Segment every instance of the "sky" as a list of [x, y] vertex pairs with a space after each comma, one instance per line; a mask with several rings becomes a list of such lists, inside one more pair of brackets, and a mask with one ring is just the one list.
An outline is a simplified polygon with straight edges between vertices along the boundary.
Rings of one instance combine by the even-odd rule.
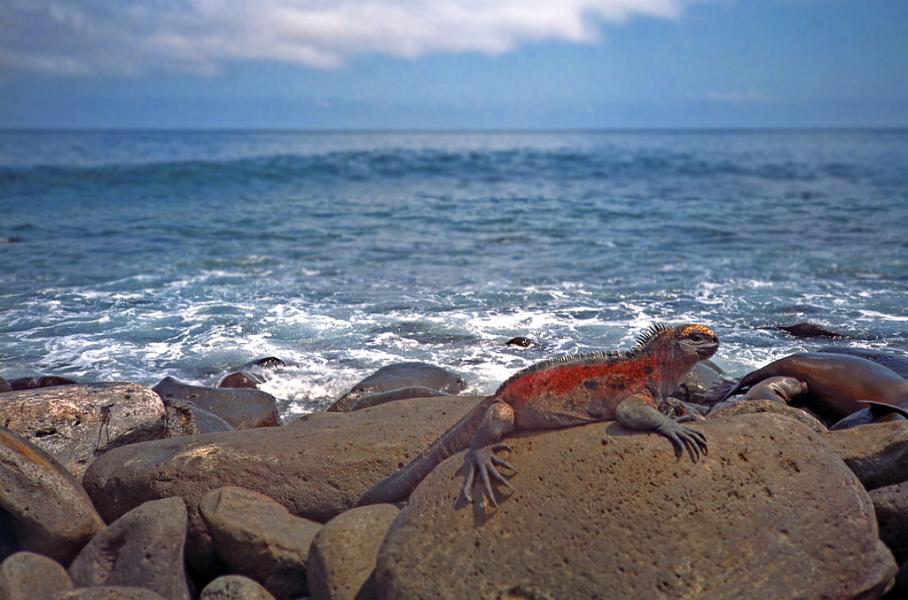
[[68, 0], [0, 0], [0, 128], [516, 129], [762, 127], [906, 127], [908, 121], [908, 0], [333, 0]]

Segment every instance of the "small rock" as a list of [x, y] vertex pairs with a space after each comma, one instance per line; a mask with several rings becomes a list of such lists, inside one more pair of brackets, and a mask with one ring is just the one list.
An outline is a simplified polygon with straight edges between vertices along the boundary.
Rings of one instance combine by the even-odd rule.
[[111, 448], [137, 442], [161, 438], [164, 434], [164, 406], [159, 397], [146, 387], [128, 383], [106, 383], [58, 386], [6, 393], [0, 403], [0, 420], [6, 427], [52, 455], [78, 478], [99, 453]]
[[778, 402], [767, 400], [745, 400], [736, 402], [722, 403], [726, 406], [718, 406], [708, 414], [708, 419], [723, 418], [748, 414], [772, 413], [777, 414], [793, 419], [802, 423], [818, 433], [823, 433], [827, 431], [826, 426], [816, 418], [803, 410]]
[[775, 326], [775, 329], [785, 331], [794, 337], [803, 338], [822, 338], [839, 339], [847, 337], [843, 334], [829, 330], [819, 325], [807, 322], [803, 322], [787, 326]]
[[244, 372], [240, 371], [231, 373], [223, 377], [217, 385], [220, 388], [244, 388], [257, 389], [258, 385], [264, 382], [262, 378], [248, 372]]
[[900, 564], [908, 560], [908, 481], [875, 489], [869, 493], [874, 505], [880, 533], [880, 538], [890, 549]]
[[12, 388], [8, 381], [1, 377], [0, 378], [0, 393], [4, 393], [7, 392], [12, 391]]
[[893, 421], [828, 432], [823, 435], [824, 440], [832, 447], [859, 478], [868, 491], [908, 480], [908, 421]]
[[403, 400], [350, 413], [317, 413], [284, 427], [246, 430], [161, 440], [114, 449], [94, 462], [82, 480], [102, 515], [111, 520], [147, 500], [178, 495], [185, 500], [190, 516], [187, 555], [195, 572], [219, 575], [210, 535], [198, 512], [198, 505], [208, 492], [226, 486], [238, 486], [264, 494], [283, 505], [294, 515], [323, 522], [353, 507], [362, 494], [376, 483], [400, 468], [476, 405], [481, 398], [460, 396], [451, 398]]
[[57, 376], [38, 376], [34, 377], [15, 378], [8, 381], [12, 391], [20, 391], [31, 390], [49, 387], [72, 385], [78, 384], [78, 382], [68, 378]]
[[171, 398], [164, 401], [166, 413], [166, 437], [177, 437], [235, 430], [232, 426], [224, 420], [213, 413], [203, 410], [188, 401]]
[[419, 485], [393, 523], [379, 551], [375, 575], [379, 596], [383, 599], [528, 597], [562, 597], [567, 589], [571, 597], [658, 598], [880, 598], [898, 571], [891, 554], [879, 539], [873, 510], [866, 490], [818, 434], [792, 419], [770, 413], [712, 420], [692, 426], [707, 435], [710, 451], [696, 463], [676, 458], [667, 439], [651, 433], [630, 432], [611, 422], [512, 436], [507, 441], [515, 451], [505, 458], [516, 466], [515, 493], [498, 486], [500, 507], [479, 503], [480, 481], [473, 490], [477, 501], [466, 506], [461, 499], [463, 452], [444, 461]]
[[268, 591], [255, 581], [240, 575], [230, 575], [216, 578], [205, 587], [198, 600], [274, 600], [274, 597]]
[[19, 552], [9, 557], [0, 564], [0, 600], [39, 600], [45, 598], [51, 598], [54, 594], [72, 589], [73, 585], [66, 571], [59, 563], [45, 556], [29, 552]]
[[309, 590], [312, 597], [327, 600], [363, 600], [376, 597], [373, 574], [380, 546], [399, 510], [394, 504], [377, 504], [352, 509], [334, 518], [324, 526], [314, 539], [310, 551], [307, 570]]
[[169, 600], [154, 592], [148, 589], [136, 587], [120, 586], [99, 586], [79, 588], [68, 592], [63, 592], [53, 596], [52, 600]]
[[431, 364], [416, 362], [404, 362], [385, 366], [355, 385], [327, 410], [331, 412], [348, 412], [363, 397], [370, 394], [385, 392], [403, 388], [422, 387], [450, 394], [457, 394], [467, 386], [464, 380], [443, 368]]
[[180, 498], [168, 498], [163, 500], [149, 501], [130, 511], [112, 523], [85, 546], [69, 567], [69, 573], [75, 585], [86, 587], [107, 585], [140, 587], [155, 591], [169, 600], [187, 600], [191, 598], [184, 563], [184, 550], [188, 511]]
[[218, 558], [230, 568], [231, 572], [247, 576], [259, 582], [279, 600], [290, 600], [305, 595], [307, 590], [305, 573], [311, 541], [321, 528], [322, 524], [290, 515], [286, 508], [264, 495], [237, 487], [224, 487], [209, 493], [202, 501], [199, 507], [201, 515], [211, 535]]
[[3, 546], [10, 550], [26, 550], [47, 556], [66, 565], [91, 538], [105, 527], [81, 486], [63, 466], [46, 453], [10, 431], [0, 428], [0, 518], [0, 526], [5, 521]]
[[213, 413], [223, 419], [236, 429], [247, 429], [263, 427], [271, 427], [281, 425], [275, 397], [259, 390], [239, 388], [213, 388], [189, 385], [178, 381], [171, 377], [166, 377], [152, 389], [166, 402], [177, 400], [189, 401], [203, 410]]
[[706, 403], [711, 396], [712, 391], [725, 382], [722, 369], [710, 360], [700, 362], [683, 376], [677, 388], [671, 395], [681, 401], [698, 404]]
[[522, 348], [529, 348], [535, 345], [534, 341], [526, 337], [521, 336], [517, 336], [512, 338], [506, 342], [505, 346], [514, 346]]

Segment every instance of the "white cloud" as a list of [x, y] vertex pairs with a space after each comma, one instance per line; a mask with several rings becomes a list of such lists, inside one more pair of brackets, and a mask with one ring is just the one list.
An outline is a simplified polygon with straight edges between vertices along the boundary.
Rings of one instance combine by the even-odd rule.
[[157, 68], [203, 73], [215, 72], [226, 60], [271, 60], [322, 68], [339, 67], [355, 56], [374, 52], [408, 59], [435, 53], [475, 52], [500, 55], [523, 43], [547, 40], [581, 43], [596, 42], [602, 24], [619, 24], [636, 17], [675, 19], [692, 0], [146, 0], [80, 0], [76, 1], [0, 0], [0, 65], [19, 69], [70, 74], [101, 73], [130, 73]]

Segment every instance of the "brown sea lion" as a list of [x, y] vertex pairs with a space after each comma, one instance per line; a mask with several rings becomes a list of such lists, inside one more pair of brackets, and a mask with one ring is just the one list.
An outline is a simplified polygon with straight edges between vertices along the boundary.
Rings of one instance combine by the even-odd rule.
[[849, 348], [825, 347], [816, 351], [822, 353], [830, 353], [856, 356], [879, 363], [895, 372], [904, 378], [908, 378], [908, 357], [896, 353], [860, 348]]
[[745, 396], [745, 400], [769, 400], [789, 404], [792, 399], [808, 391], [808, 385], [804, 382], [796, 378], [780, 376], [778, 377], [771, 377], [759, 382], [750, 389]]
[[817, 353], [803, 353], [785, 357], [748, 374], [718, 400], [723, 401], [736, 394], [748, 390], [765, 379], [779, 376], [792, 377], [808, 384], [808, 392], [800, 395], [792, 405], [805, 406], [828, 423], [834, 423], [866, 407], [865, 401], [873, 401], [891, 405], [908, 407], [908, 381], [889, 369], [872, 361], [848, 355]]
[[865, 403], [868, 407], [852, 414], [837, 422], [828, 429], [833, 430], [838, 430], [851, 428], [857, 426], [870, 424], [874, 423], [908, 419], [908, 410], [899, 406], [875, 402], [867, 401]]

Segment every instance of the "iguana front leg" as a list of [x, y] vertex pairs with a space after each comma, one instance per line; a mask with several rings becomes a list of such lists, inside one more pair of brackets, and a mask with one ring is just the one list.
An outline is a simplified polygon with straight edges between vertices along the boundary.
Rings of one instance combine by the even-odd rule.
[[495, 402], [487, 410], [466, 454], [464, 463], [465, 477], [462, 494], [467, 502], [472, 502], [472, 489], [476, 473], [478, 471], [488, 497], [494, 506], [498, 506], [490, 478], [494, 479], [503, 485], [512, 489], [507, 479], [498, 471], [497, 467], [503, 467], [515, 472], [516, 470], [511, 464], [495, 455], [495, 451], [504, 450], [512, 451], [509, 446], [499, 441], [514, 429], [514, 411], [507, 403]]
[[652, 404], [646, 396], [640, 395], [634, 395], [622, 401], [616, 409], [616, 419], [622, 426], [632, 429], [654, 431], [668, 438], [671, 442], [676, 452], [676, 456], [680, 457], [686, 448], [693, 462], [697, 462], [701, 453], [708, 453], [706, 438], [701, 432], [682, 425], [668, 416], [661, 414]]

